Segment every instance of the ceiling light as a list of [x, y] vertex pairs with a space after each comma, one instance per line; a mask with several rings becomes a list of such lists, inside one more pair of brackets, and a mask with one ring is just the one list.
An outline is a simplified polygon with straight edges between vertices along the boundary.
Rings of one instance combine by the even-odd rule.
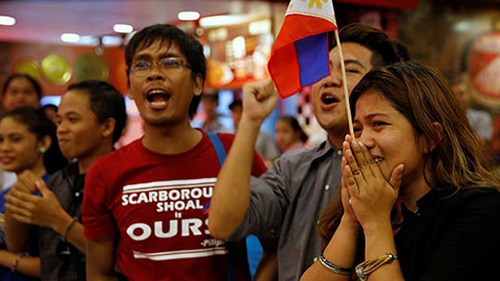
[[253, 20], [258, 16], [255, 15], [220, 15], [216, 16], [206, 17], [200, 19], [200, 26], [204, 28], [210, 28], [223, 26], [234, 25], [244, 23]]
[[81, 36], [75, 33], [63, 33], [61, 36], [61, 40], [64, 42], [71, 43], [75, 43], [79, 41], [80, 37]]
[[2, 25], [11, 26], [15, 24], [16, 22], [15, 18], [10, 16], [4, 16], [0, 15], [0, 25]]
[[200, 17], [200, 13], [196, 11], [183, 11], [178, 13], [178, 19], [182, 21], [191, 21], [198, 20]]
[[99, 41], [96, 37], [85, 35], [87, 36], [80, 36], [78, 43], [82, 45], [96, 45], [100, 42]]
[[242, 20], [240, 16], [236, 16], [232, 15], [233, 16], [229, 16], [225, 15], [227, 16], [218, 16], [208, 17], [200, 19], [200, 26], [205, 28], [221, 26], [230, 25], [236, 24], [242, 22]]
[[113, 26], [113, 30], [118, 33], [129, 33], [133, 31], [133, 26], [128, 24], [116, 24]]
[[108, 36], [103, 36], [101, 40], [102, 44], [106, 46], [114, 46], [121, 45], [123, 41], [124, 40], [120, 37], [116, 36], [110, 36], [106, 35]]

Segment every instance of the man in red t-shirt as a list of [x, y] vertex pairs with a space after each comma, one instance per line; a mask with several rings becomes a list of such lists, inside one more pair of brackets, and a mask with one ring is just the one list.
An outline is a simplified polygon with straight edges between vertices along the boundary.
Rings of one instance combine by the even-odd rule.
[[[229, 247], [224, 241], [211, 237], [207, 227], [208, 211], [216, 178], [220, 168], [219, 157], [210, 138], [205, 132], [191, 127], [190, 118], [196, 109], [202, 93], [206, 70], [206, 63], [201, 44], [193, 37], [173, 26], [161, 24], [147, 27], [135, 34], [127, 45], [125, 53], [130, 91], [129, 95], [135, 102], [144, 121], [144, 137], [98, 160], [87, 174], [82, 214], [87, 245], [87, 280], [114, 280], [116, 266], [130, 280], [250, 280], [245, 253], [236, 245]], [[258, 175], [266, 170], [261, 158], [256, 155], [251, 174]], [[233, 140], [233, 135], [221, 134], [216, 137], [227, 152]]]

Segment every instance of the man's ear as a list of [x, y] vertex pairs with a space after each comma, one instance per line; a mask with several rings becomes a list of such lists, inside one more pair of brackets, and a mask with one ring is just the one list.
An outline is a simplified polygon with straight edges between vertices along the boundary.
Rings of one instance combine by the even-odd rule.
[[194, 91], [194, 95], [196, 96], [200, 96], [202, 94], [203, 90], [203, 80], [201, 74], [197, 74], [195, 79], [194, 80], [194, 86], [193, 84]]
[[113, 118], [108, 118], [103, 122], [102, 127], [103, 125], [103, 130], [101, 134], [103, 138], [105, 138], [111, 136], [112, 136], [113, 133], [115, 128], [116, 122], [117, 121]]
[[433, 128], [433, 132], [434, 138], [430, 139], [426, 138], [424, 150], [425, 153], [429, 153], [434, 150], [436, 146], [440, 144], [443, 138], [444, 132], [443, 126], [438, 122], [433, 122], [432, 124]]

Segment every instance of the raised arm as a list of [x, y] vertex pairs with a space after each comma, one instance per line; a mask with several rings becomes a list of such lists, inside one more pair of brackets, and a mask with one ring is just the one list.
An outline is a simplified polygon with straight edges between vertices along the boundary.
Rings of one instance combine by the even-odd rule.
[[278, 240], [260, 240], [263, 248], [263, 254], [260, 261], [255, 274], [254, 281], [274, 281], [278, 280], [278, 265], [277, 246]]
[[243, 114], [234, 141], [218, 177], [210, 207], [209, 218], [209, 229], [212, 236], [224, 239], [228, 238], [242, 222], [245, 216], [249, 206], [250, 196], [250, 180], [255, 144], [262, 123], [265, 119], [274, 109], [278, 100], [278, 94], [272, 81], [269, 79], [263, 81], [245, 84], [243, 88]]

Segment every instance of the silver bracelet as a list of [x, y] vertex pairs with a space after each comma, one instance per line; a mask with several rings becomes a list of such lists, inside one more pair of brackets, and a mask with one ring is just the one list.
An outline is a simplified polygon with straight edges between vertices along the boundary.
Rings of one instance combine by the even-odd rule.
[[334, 264], [329, 261], [324, 257], [323, 252], [321, 252], [318, 257], [318, 258], [320, 262], [324, 267], [337, 274], [350, 276], [353, 272], [353, 269], [351, 268], [345, 268], [338, 265]]

